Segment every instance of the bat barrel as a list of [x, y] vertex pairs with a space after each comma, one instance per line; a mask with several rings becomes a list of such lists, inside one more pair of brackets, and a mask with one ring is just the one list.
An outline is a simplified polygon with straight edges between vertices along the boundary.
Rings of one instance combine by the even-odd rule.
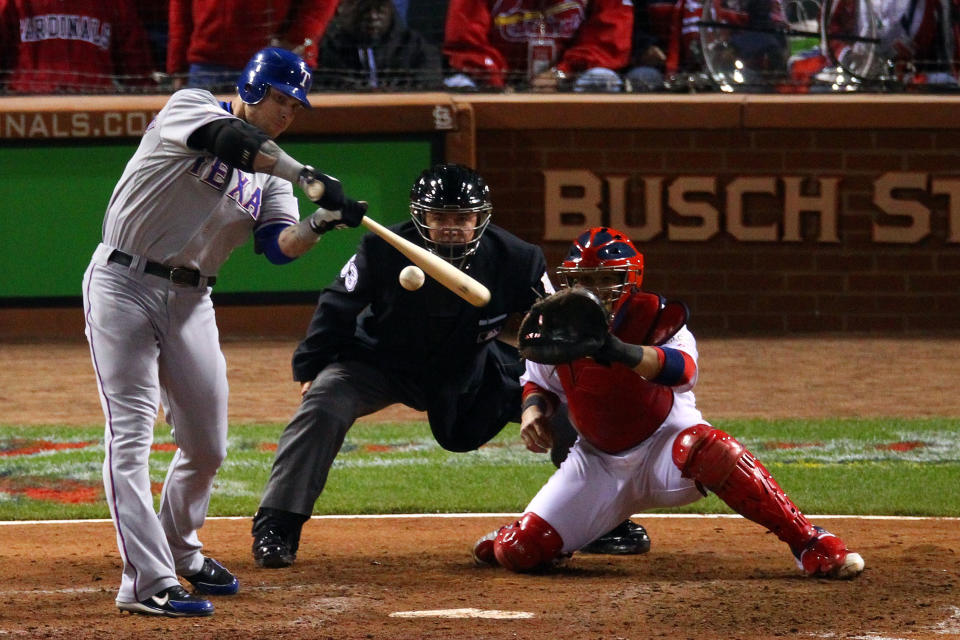
[[403, 254], [430, 276], [442, 285], [474, 306], [482, 307], [489, 303], [491, 294], [488, 288], [447, 261], [400, 236], [369, 217], [363, 216], [361, 223], [368, 229], [382, 238]]

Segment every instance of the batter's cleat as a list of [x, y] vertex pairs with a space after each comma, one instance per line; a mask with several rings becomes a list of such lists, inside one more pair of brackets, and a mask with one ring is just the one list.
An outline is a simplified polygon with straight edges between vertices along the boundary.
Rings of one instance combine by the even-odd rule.
[[192, 575], [183, 576], [194, 588], [195, 593], [209, 595], [235, 595], [239, 589], [239, 583], [236, 577], [222, 565], [212, 558], [205, 557], [200, 571]]
[[836, 579], [850, 579], [859, 575], [864, 570], [864, 561], [860, 555], [849, 550], [841, 539], [820, 527], [815, 527], [817, 534], [801, 549], [793, 551], [798, 567], [809, 576]]
[[122, 611], [138, 614], [173, 617], [197, 617], [210, 616], [215, 612], [212, 603], [207, 600], [190, 595], [182, 586], [176, 585], [163, 590], [140, 602], [124, 603], [117, 603], [117, 607]]
[[644, 527], [628, 519], [609, 532], [590, 543], [580, 549], [581, 553], [612, 555], [636, 555], [646, 553], [650, 550], [651, 542], [648, 534]]
[[297, 555], [291, 547], [285, 534], [279, 527], [268, 524], [255, 531], [252, 549], [253, 556], [257, 565], [266, 568], [284, 568], [293, 564]]

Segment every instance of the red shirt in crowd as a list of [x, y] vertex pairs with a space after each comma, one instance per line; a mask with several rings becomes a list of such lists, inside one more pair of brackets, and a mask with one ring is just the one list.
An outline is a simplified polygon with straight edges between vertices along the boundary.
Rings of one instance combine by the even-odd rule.
[[336, 9], [338, 0], [170, 0], [168, 49], [166, 62], [168, 73], [185, 73], [192, 63], [212, 64], [241, 69], [256, 52], [267, 46], [279, 46], [293, 50], [298, 47], [304, 47], [298, 53], [311, 68], [317, 64], [317, 45]]
[[552, 41], [556, 44], [555, 67], [565, 73], [580, 72], [593, 67], [604, 67], [617, 70], [627, 65], [630, 53], [633, 10], [630, 0], [450, 0], [447, 16], [444, 50], [453, 69], [481, 77], [486, 84], [503, 87], [508, 72], [525, 72], [528, 66], [529, 40], [539, 37]]
[[0, 69], [12, 70], [6, 81], [8, 90], [20, 93], [80, 93], [114, 91], [125, 85], [141, 85], [154, 83], [151, 74], [154, 69], [146, 33], [132, 3], [97, 0], [0, 0]]

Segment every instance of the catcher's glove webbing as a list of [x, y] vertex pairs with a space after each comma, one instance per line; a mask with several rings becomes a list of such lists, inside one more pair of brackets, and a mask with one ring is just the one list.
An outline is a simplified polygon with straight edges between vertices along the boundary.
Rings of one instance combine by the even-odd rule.
[[520, 354], [529, 360], [544, 364], [562, 364], [595, 354], [601, 350], [610, 337], [608, 313], [600, 299], [593, 292], [581, 287], [565, 289], [537, 301], [523, 319], [519, 330], [518, 343]]

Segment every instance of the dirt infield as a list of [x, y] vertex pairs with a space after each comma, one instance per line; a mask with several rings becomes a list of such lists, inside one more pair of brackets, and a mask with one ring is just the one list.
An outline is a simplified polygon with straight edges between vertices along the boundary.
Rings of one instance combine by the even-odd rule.
[[[216, 616], [201, 620], [166, 620], [118, 614], [113, 603], [121, 565], [110, 522], [0, 524], [0, 588], [5, 605], [0, 608], [0, 636], [39, 638], [300, 638], [603, 638], [842, 638], [927, 640], [960, 636], [960, 520], [858, 519], [819, 520], [863, 554], [868, 568], [857, 581], [839, 582], [802, 578], [781, 542], [740, 518], [702, 519], [648, 518], [654, 548], [646, 556], [622, 558], [577, 555], [556, 571], [541, 575], [514, 575], [498, 569], [472, 568], [467, 551], [474, 538], [504, 522], [504, 518], [394, 519], [320, 519], [307, 525], [298, 563], [288, 570], [262, 570], [252, 564], [248, 519], [209, 521], [201, 534], [208, 551], [236, 571], [243, 585], [239, 596], [215, 599]], [[698, 400], [707, 418], [817, 416], [960, 416], [960, 397], [953, 389], [959, 373], [960, 339], [812, 338], [702, 341]], [[4, 422], [25, 424], [95, 424], [102, 420], [85, 344], [52, 343], [43, 345], [0, 344], [0, 403]], [[298, 397], [289, 373], [290, 341], [225, 343], [231, 383], [231, 419], [235, 422], [286, 421]], [[497, 620], [481, 618], [397, 617], [395, 613], [444, 609], [498, 610], [530, 617]], [[369, 420], [419, 418], [415, 412], [390, 408]]]
[[[845, 583], [800, 577], [782, 544], [743, 519], [678, 520], [652, 519], [647, 522], [655, 544], [649, 555], [638, 557], [575, 556], [561, 569], [545, 575], [515, 575], [499, 569], [472, 567], [466, 548], [475, 537], [501, 523], [501, 519], [393, 520], [321, 520], [307, 524], [300, 559], [290, 570], [258, 569], [249, 556], [248, 520], [210, 521], [202, 533], [208, 549], [237, 572], [243, 584], [239, 596], [215, 598], [216, 615], [204, 620], [165, 620], [118, 614], [113, 603], [120, 564], [110, 523], [0, 527], [0, 544], [4, 557], [0, 634], [17, 638], [239, 638], [516, 639], [783, 638], [939, 639], [960, 636], [960, 603], [957, 590], [960, 523], [953, 521], [822, 521], [862, 551], [869, 567], [859, 579]], [[398, 612], [468, 608], [532, 613], [531, 618], [507, 620], [391, 617]]]

